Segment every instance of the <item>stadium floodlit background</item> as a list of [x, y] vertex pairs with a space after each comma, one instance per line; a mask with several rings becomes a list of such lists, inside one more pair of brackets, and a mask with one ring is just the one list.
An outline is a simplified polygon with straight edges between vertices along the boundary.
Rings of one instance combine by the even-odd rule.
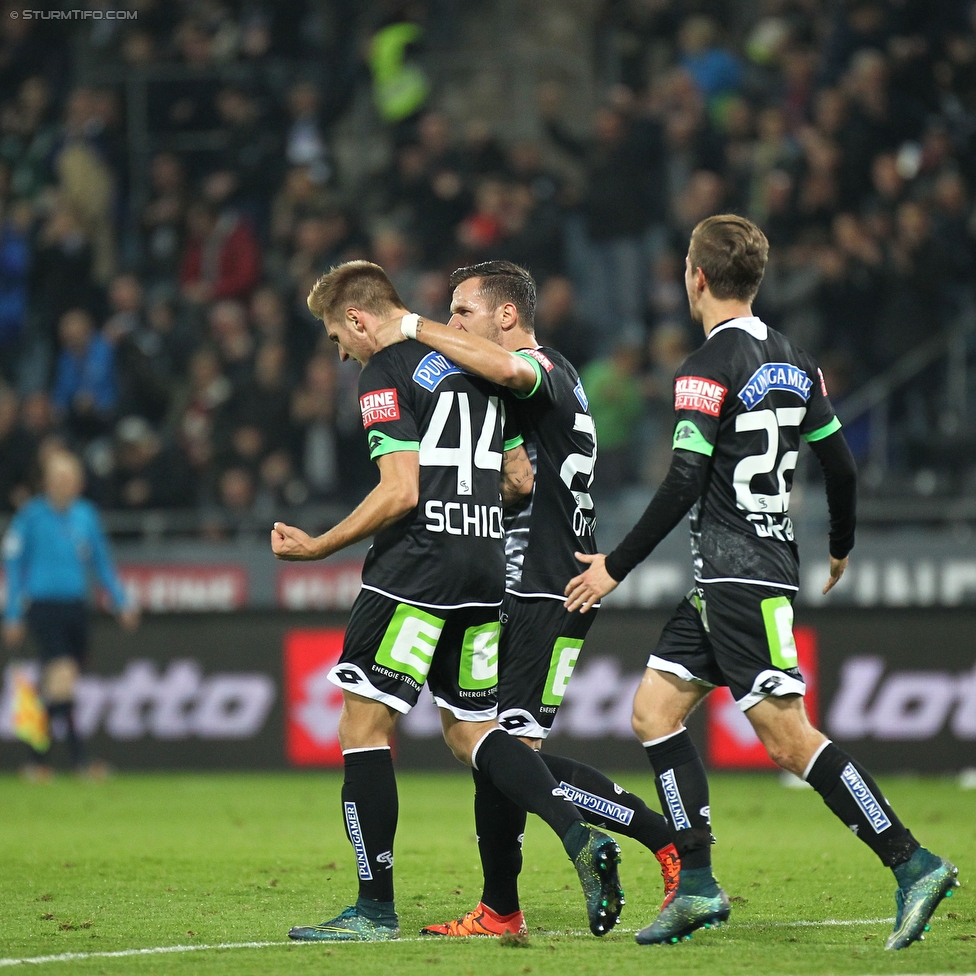
[[[702, 216], [731, 209], [758, 221], [773, 247], [756, 312], [817, 356], [861, 470], [858, 543], [845, 579], [825, 600], [827, 511], [815, 461], [801, 454], [791, 506], [804, 560], [795, 634], [812, 714], [827, 734], [883, 776], [884, 789], [923, 841], [957, 861], [965, 883], [976, 847], [969, 788], [976, 787], [976, 208], [976, 6], [968, 0], [105, 0], [0, 3], [0, 531], [37, 486], [38, 456], [62, 443], [84, 458], [89, 496], [100, 505], [125, 585], [146, 611], [141, 629], [127, 634], [105, 615], [95, 621], [92, 662], [78, 684], [76, 719], [93, 755], [119, 772], [105, 784], [60, 775], [50, 784], [17, 781], [12, 774], [29, 756], [13, 732], [14, 687], [36, 671], [29, 646], [0, 658], [0, 966], [50, 956], [54, 972], [349, 972], [342, 950], [283, 946], [288, 926], [331, 917], [353, 892], [354, 868], [339, 816], [339, 691], [326, 681], [359, 585], [364, 546], [319, 564], [276, 563], [268, 536], [275, 518], [318, 532], [341, 519], [374, 483], [356, 398], [357, 364], [341, 364], [304, 304], [311, 282], [336, 262], [366, 256], [385, 266], [411, 310], [444, 322], [456, 266], [499, 256], [526, 264], [540, 284], [537, 332], [579, 367], [598, 428], [598, 542], [608, 551], [641, 513], [667, 466], [672, 427], [671, 376], [702, 335], [689, 319], [681, 272], [689, 231]], [[691, 724], [713, 777], [717, 869], [734, 902], [733, 925], [669, 952], [668, 972], [810, 972], [971, 971], [975, 914], [966, 888], [933, 919], [932, 939], [896, 959], [881, 952], [891, 915], [891, 880], [812, 795], [796, 796], [768, 771], [760, 744], [727, 693], [715, 693]], [[657, 861], [624, 840], [627, 916], [605, 941], [581, 934], [582, 906], [559, 846], [529, 818], [523, 891], [534, 944], [516, 958], [496, 942], [352, 947], [360, 973], [427, 973], [433, 962], [470, 974], [644, 972], [647, 956], [631, 937], [660, 904]], [[631, 697], [659, 628], [692, 582], [684, 524], [604, 603], [558, 718], [551, 748], [605, 768], [653, 799], [653, 778], [629, 724]], [[401, 798], [397, 897], [405, 934], [472, 908], [479, 885], [469, 780], [446, 751], [434, 706], [425, 695], [395, 739]]]
[[[805, 563], [797, 632], [821, 724], [875, 769], [955, 772], [976, 766], [976, 552], [976, 411], [974, 261], [976, 246], [976, 38], [969, 0], [420, 0], [416, 2], [145, 0], [127, 3], [3, 5], [0, 26], [0, 524], [34, 489], [39, 453], [62, 441], [84, 457], [88, 494], [101, 506], [126, 583], [149, 613], [135, 636], [99, 624], [91, 671], [81, 681], [78, 718], [94, 752], [122, 769], [335, 767], [339, 692], [323, 681], [358, 586], [362, 549], [321, 564], [280, 564], [271, 559], [267, 531], [278, 517], [316, 532], [337, 521], [373, 484], [355, 391], [359, 366], [340, 363], [304, 304], [311, 281], [338, 261], [366, 256], [385, 266], [411, 310], [446, 321], [449, 271], [462, 264], [502, 256], [530, 267], [540, 285], [537, 333], [579, 367], [599, 431], [600, 546], [610, 548], [643, 508], [668, 464], [673, 370], [702, 337], [689, 319], [682, 280], [686, 239], [698, 219], [722, 209], [747, 214], [766, 230], [773, 254], [755, 311], [817, 356], [861, 469], [860, 533], [849, 573], [828, 601], [819, 596], [827, 564], [825, 502], [810, 455], [802, 456], [792, 503]], [[617, 767], [647, 768], [629, 729], [629, 700], [657, 628], [691, 582], [684, 526], [610, 598], [595, 627], [558, 724], [561, 749]], [[718, 695], [695, 727], [718, 769], [763, 765], [743, 717]], [[403, 766], [450, 765], [431, 704], [406, 720], [398, 746]], [[14, 769], [25, 757], [10, 727], [13, 677], [31, 663], [6, 659], [0, 706], [0, 765]]]

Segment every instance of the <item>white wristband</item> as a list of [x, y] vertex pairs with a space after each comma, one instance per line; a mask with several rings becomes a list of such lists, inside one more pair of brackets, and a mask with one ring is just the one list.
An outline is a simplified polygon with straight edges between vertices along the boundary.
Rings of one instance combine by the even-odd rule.
[[414, 313], [409, 313], [402, 316], [400, 324], [400, 329], [403, 336], [408, 339], [417, 339], [417, 327], [420, 316]]

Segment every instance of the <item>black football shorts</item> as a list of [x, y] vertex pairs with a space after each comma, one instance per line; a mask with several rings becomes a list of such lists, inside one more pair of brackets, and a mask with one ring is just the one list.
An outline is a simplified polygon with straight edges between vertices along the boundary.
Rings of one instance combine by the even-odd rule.
[[379, 701], [405, 714], [415, 705], [426, 682], [437, 705], [463, 721], [489, 721], [496, 717], [500, 623], [498, 607], [474, 607], [451, 610], [425, 609], [364, 589], [354, 603], [345, 634], [340, 662], [328, 674], [331, 683], [368, 699]]
[[585, 637], [596, 616], [595, 609], [585, 614], [567, 612], [561, 600], [542, 598], [522, 598], [507, 594], [502, 607], [502, 625], [499, 658], [498, 723], [512, 734], [532, 738], [547, 738], [582, 649]]
[[793, 591], [739, 582], [698, 583], [679, 605], [662, 632], [658, 645], [648, 661], [648, 668], [673, 674], [687, 681], [710, 686], [728, 686], [739, 707], [745, 711], [766, 697], [805, 694], [805, 683], [797, 665], [797, 654], [793, 634]]

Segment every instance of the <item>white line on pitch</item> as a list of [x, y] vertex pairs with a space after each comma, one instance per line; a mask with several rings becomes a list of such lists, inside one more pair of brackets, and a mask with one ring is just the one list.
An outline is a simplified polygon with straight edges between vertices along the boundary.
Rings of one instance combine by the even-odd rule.
[[[180, 945], [83, 953], [66, 953], [44, 956], [16, 958], [0, 958], [0, 967], [75, 961], [93, 958], [119, 958], [176, 953], [183, 953], [212, 950], [251, 949], [290, 945], [289, 946], [314, 944], [290, 941], [245, 942], [198, 945]], [[784, 927], [850, 926], [893, 923], [893, 918], [872, 919], [830, 919], [817, 921], [803, 920], [784, 922], [756, 922], [732, 923], [735, 928]], [[562, 935], [587, 935], [585, 931], [561, 930], [537, 934], [543, 937]], [[637, 930], [618, 926], [617, 933], [631, 933]], [[419, 941], [419, 937], [414, 938], [408, 937], [399, 941]]]
[[173, 953], [182, 953], [206, 950], [259, 948], [284, 945], [296, 945], [294, 941], [277, 941], [273, 942], [258, 942], [228, 943], [208, 945], [181, 945], [112, 951], [77, 953], [67, 953], [45, 956], [17, 958], [0, 958], [0, 967], [30, 964], [38, 964], [82, 960], [92, 958], [116, 958]]

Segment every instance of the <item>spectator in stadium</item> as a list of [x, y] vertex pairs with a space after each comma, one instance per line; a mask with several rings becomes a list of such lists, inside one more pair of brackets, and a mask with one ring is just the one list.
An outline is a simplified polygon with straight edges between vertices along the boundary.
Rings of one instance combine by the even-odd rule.
[[82, 309], [72, 309], [65, 313], [59, 323], [59, 336], [62, 348], [58, 359], [52, 397], [53, 404], [69, 430], [82, 441], [104, 432], [111, 423], [118, 399], [118, 387], [113, 348], [100, 333], [96, 332], [90, 315]]
[[260, 272], [260, 256], [258, 243], [250, 223], [238, 213], [229, 209], [219, 213], [213, 205], [199, 199], [187, 209], [186, 228], [187, 237], [180, 266], [179, 277], [182, 295], [189, 302], [199, 305], [226, 298], [246, 298], [257, 284]]
[[172, 153], [160, 153], [153, 157], [150, 167], [150, 187], [149, 198], [141, 214], [141, 249], [144, 272], [148, 284], [171, 284], [176, 277], [180, 262], [180, 250], [183, 237], [187, 201], [186, 178], [183, 163], [177, 155]]
[[311, 81], [305, 80], [296, 83], [288, 90], [287, 107], [289, 122], [285, 135], [284, 158], [290, 166], [303, 169], [314, 186], [323, 186], [335, 183], [336, 175], [331, 149], [323, 124], [319, 91]]
[[0, 199], [0, 380], [15, 384], [19, 381], [21, 348], [26, 329], [28, 306], [28, 277], [31, 254], [30, 233], [32, 219], [29, 205], [21, 203], [6, 209]]
[[594, 328], [578, 314], [573, 283], [565, 276], [552, 276], [543, 283], [539, 291], [535, 322], [535, 330], [541, 344], [551, 346], [559, 350], [579, 372], [593, 358], [595, 345]]
[[337, 493], [339, 486], [339, 471], [337, 433], [335, 425], [336, 415], [336, 369], [334, 357], [324, 351], [315, 355], [307, 364], [303, 383], [293, 394], [291, 406], [291, 422], [297, 432], [296, 454], [299, 459], [299, 468], [311, 497], [319, 499], [333, 498]]
[[30, 496], [29, 486], [30, 472], [34, 457], [34, 441], [18, 422], [19, 406], [17, 395], [10, 387], [0, 384], [0, 512], [12, 512], [21, 506]]
[[143, 417], [132, 415], [123, 418], [115, 427], [115, 466], [112, 476], [112, 507], [130, 510], [171, 508], [184, 508], [196, 502], [193, 482], [186, 459], [173, 445], [163, 443], [159, 435]]
[[633, 480], [635, 473], [632, 447], [642, 411], [642, 399], [639, 375], [642, 351], [641, 344], [625, 335], [619, 339], [610, 354], [589, 363], [584, 369], [580, 377], [589, 402], [589, 408], [596, 425], [599, 449], [600, 475], [597, 490], [610, 497]]
[[[124, 593], [111, 559], [108, 546], [95, 506], [80, 497], [84, 480], [82, 465], [75, 455], [57, 450], [47, 457], [43, 469], [43, 492], [18, 511], [4, 537], [2, 549], [9, 594], [1, 628], [6, 645], [13, 650], [21, 646], [28, 631], [34, 639], [41, 669], [41, 694], [54, 736], [66, 741], [73, 770], [81, 774], [104, 775], [104, 766], [89, 763], [73, 712], [76, 680], [88, 657], [88, 573], [92, 570], [108, 593], [111, 607], [127, 631], [137, 628], [140, 613]], [[53, 773], [45, 755], [34, 751], [33, 760], [24, 772], [32, 778], [49, 779]]]

